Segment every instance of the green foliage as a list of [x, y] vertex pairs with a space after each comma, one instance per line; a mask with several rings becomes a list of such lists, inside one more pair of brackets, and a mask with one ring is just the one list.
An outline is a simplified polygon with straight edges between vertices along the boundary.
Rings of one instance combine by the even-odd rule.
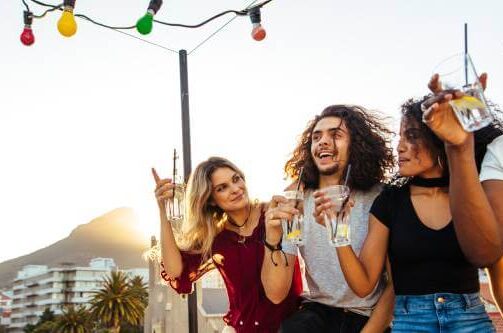
[[131, 278], [129, 282], [130, 288], [137, 296], [142, 302], [146, 308], [147, 304], [148, 306], [148, 289], [147, 284], [142, 280], [144, 279], [140, 276], [133, 276], [135, 277]]
[[[119, 333], [122, 328], [123, 333], [139, 333], [143, 332], [142, 324], [143, 324], [144, 311], [148, 304], [148, 291], [147, 286], [139, 275], [130, 279], [122, 272], [112, 272], [110, 276], [106, 277], [102, 288], [95, 292], [93, 297], [90, 302], [90, 308], [89, 310], [82, 306], [78, 307], [71, 306], [63, 308], [61, 315], [57, 316], [51, 310], [47, 308], [40, 317], [37, 323], [33, 325], [31, 324], [26, 325], [23, 330], [27, 333], [79, 333], [102, 332], [112, 332]], [[0, 333], [2, 333], [0, 326]]]
[[53, 311], [52, 311], [48, 308], [46, 308], [40, 317], [36, 324], [27, 324], [22, 330], [26, 333], [40, 333], [49, 332], [49, 333], [52, 331], [46, 331], [47, 327], [49, 327], [56, 317]]
[[53, 311], [48, 308], [46, 308], [40, 317], [38, 323], [42, 324], [43, 323], [53, 321], [57, 318], [56, 317]]
[[85, 307], [81, 306], [77, 308], [70, 306], [63, 309], [61, 315], [57, 317], [54, 328], [53, 332], [60, 333], [87, 333], [91, 331], [90, 313]]
[[32, 333], [36, 326], [32, 324], [28, 324], [24, 326], [23, 331], [23, 332], [28, 333]]
[[121, 323], [133, 325], [140, 325], [143, 319], [144, 313], [146, 306], [145, 300], [141, 297], [147, 292], [143, 282], [140, 287], [136, 281], [133, 287], [132, 283], [123, 272], [112, 272], [110, 276], [105, 278], [104, 284], [102, 288], [94, 293], [94, 297], [91, 301], [91, 313], [93, 318], [112, 330], [110, 332], [120, 332], [121, 327]]
[[51, 321], [45, 321], [45, 322], [38, 326], [33, 330], [33, 333], [53, 333], [55, 330], [55, 322]]

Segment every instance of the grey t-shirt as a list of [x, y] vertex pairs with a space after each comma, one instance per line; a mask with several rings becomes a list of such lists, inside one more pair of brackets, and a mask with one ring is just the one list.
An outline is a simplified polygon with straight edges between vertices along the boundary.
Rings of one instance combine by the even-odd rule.
[[[373, 292], [365, 298], [358, 297], [349, 287], [341, 270], [335, 247], [330, 246], [325, 227], [317, 224], [313, 217], [314, 205], [313, 191], [308, 191], [304, 201], [304, 245], [298, 247], [301, 256], [304, 263], [303, 278], [304, 290], [302, 296], [307, 301], [312, 301], [335, 307], [346, 308], [351, 311], [369, 316], [373, 308], [381, 295], [385, 285], [384, 278], [380, 281]], [[380, 192], [382, 186], [375, 186], [368, 192], [356, 192], [354, 197], [355, 203], [350, 215], [351, 243], [353, 249], [358, 256], [368, 232], [369, 211], [374, 200]], [[289, 243], [284, 243], [283, 248], [286, 253], [297, 255], [297, 247]]]

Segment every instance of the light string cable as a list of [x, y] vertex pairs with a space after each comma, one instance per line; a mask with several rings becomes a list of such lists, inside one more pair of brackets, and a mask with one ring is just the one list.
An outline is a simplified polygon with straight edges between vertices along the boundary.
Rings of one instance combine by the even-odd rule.
[[[261, 7], [273, 0], [267, 0], [260, 4], [253, 7], [251, 6], [259, 0], [255, 0], [243, 10], [238, 11], [236, 10], [228, 10], [215, 15], [204, 21], [198, 24], [192, 25], [159, 21], [155, 20], [155, 22], [163, 25], [187, 28], [198, 28], [220, 17], [233, 12], [235, 16], [216, 31], [196, 46], [189, 54], [193, 52], [217, 33], [237, 17], [247, 15], [251, 8]], [[97, 21], [83, 14], [75, 14], [74, 17], [79, 17], [99, 26], [104, 27], [138, 40], [177, 54], [179, 52], [173, 49], [147, 40], [121, 30], [130, 30], [135, 28], [135, 26], [111, 26]], [[63, 4], [56, 5], [48, 4], [38, 0], [29, 0], [39, 6], [48, 7], [50, 8], [40, 15], [33, 15], [34, 18], [43, 18], [47, 13], [58, 10], [63, 11]], [[22, 2], [28, 12], [30, 12], [29, 7], [25, 0], [22, 0]]]
[[[90, 18], [87, 16], [83, 14], [76, 14], [73, 16], [82, 18], [90, 22], [103, 27], [115, 30], [126, 30], [133, 29], [135, 28], [134, 24], [133, 26], [112, 26], [105, 24], [102, 23]], [[33, 16], [38, 18], [42, 17], [48, 12], [56, 10], [62, 10], [63, 4], [58, 5], [54, 5], [48, 4], [38, 0], [29, 0], [36, 4], [45, 7], [49, 7], [50, 9], [46, 11], [43, 15], [35, 16], [36, 15]], [[24, 2], [25, 4], [25, 0], [21, 0]]]
[[[251, 8], [249, 7], [241, 11], [233, 10], [228, 10], [215, 15], [209, 18], [198, 24], [192, 25], [183, 24], [179, 23], [172, 23], [154, 20], [154, 22], [164, 25], [177, 27], [190, 28], [198, 28], [218, 18], [227, 14], [232, 13], [237, 15], [234, 17], [241, 16], [246, 16]], [[125, 30], [134, 29], [136, 25], [122, 27], [118, 26], [111, 26], [97, 21], [88, 17], [88, 16], [81, 14], [76, 14], [73, 16], [82, 18], [90, 22], [103, 27], [112, 29], [121, 30]], [[41, 17], [50, 11], [58, 10], [62, 10], [62, 5], [54, 5], [48, 4], [38, 0], [29, 0], [43, 7], [50, 7]], [[268, 0], [252, 8], [261, 7], [273, 0]], [[23, 3], [28, 10], [28, 6], [25, 0], [22, 0]], [[253, 1], [256, 2], [257, 0]]]
[[[50, 7], [48, 4], [49, 9], [44, 12], [40, 15], [32, 15], [32, 17], [37, 18], [41, 18], [43, 17], [49, 12], [57, 10], [62, 7], [63, 7], [63, 4], [59, 4], [61, 5], [54, 6], [50, 5]], [[26, 11], [31, 13], [31, 11], [28, 5], [25, 0], [22, 0], [22, 2], [26, 9]]]
[[[198, 24], [192, 25], [183, 24], [177, 23], [170, 23], [157, 20], [154, 20], [154, 22], [165, 25], [170, 26], [176, 27], [191, 28], [198, 28], [218, 18], [227, 14], [233, 13], [236, 15], [231, 19], [234, 19], [239, 16], [244, 16], [248, 15], [249, 11], [254, 3], [259, 0], [255, 0], [244, 9], [239, 11], [235, 10], [227, 10], [218, 14], [217, 14]], [[262, 3], [255, 6], [253, 8], [260, 8], [273, 0], [267, 0]]]
[[[102, 27], [107, 28], [115, 32], [120, 33], [127, 36], [132, 38], [163, 49], [167, 51], [172, 52], [178, 54], [178, 51], [175, 50], [166, 46], [161, 45], [141, 38], [125, 32], [117, 28], [126, 28], [130, 29], [135, 27], [112, 27], [95, 21], [86, 16], [87, 15], [78, 14], [74, 16], [80, 17], [92, 23], [94, 23]], [[34, 18], [41, 18], [45, 16], [49, 12], [57, 10], [62, 10], [63, 4], [57, 5], [53, 5], [47, 4], [37, 0], [30, 0], [40, 6], [48, 7], [50, 8], [40, 15], [33, 15]], [[25, 0], [21, 0], [29, 12], [30, 10]]]
[[[74, 16], [84, 19], [99, 26], [109, 29], [115, 32], [120, 33], [124, 35], [143, 42], [160, 48], [167, 51], [178, 54], [178, 51], [175, 50], [166, 46], [161, 45], [128, 33], [122, 30], [131, 29], [135, 26], [129, 27], [115, 27], [106, 25], [89, 18], [86, 15], [78, 14]], [[41, 18], [45, 16], [49, 12], [57, 10], [62, 10], [63, 4], [54, 6], [56, 5], [47, 4], [43, 2], [36, 0], [30, 0], [40, 6], [49, 7], [49, 9], [45, 11], [42, 15], [33, 15], [34, 18]], [[23, 3], [29, 12], [29, 8], [25, 1], [26, 0], [22, 0]]]
[[[239, 16], [241, 16], [242, 14], [237, 14], [225, 23], [219, 28], [199, 43], [189, 52], [188, 51], [188, 55], [190, 55], [194, 52], [213, 37], [222, 30], [234, 20]], [[246, 6], [246, 8], [239, 13], [243, 12], [247, 13], [245, 15], [253, 8], [260, 8], [272, 1], [273, 0], [267, 0], [255, 6], [253, 5], [259, 0], [254, 0]]]

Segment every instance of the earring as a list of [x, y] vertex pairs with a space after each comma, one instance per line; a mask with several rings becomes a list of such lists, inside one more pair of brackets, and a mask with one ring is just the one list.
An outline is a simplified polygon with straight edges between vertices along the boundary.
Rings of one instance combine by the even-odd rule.
[[444, 169], [444, 165], [443, 167], [442, 162], [440, 156], [437, 157], [437, 162], [441, 169], [443, 170]]

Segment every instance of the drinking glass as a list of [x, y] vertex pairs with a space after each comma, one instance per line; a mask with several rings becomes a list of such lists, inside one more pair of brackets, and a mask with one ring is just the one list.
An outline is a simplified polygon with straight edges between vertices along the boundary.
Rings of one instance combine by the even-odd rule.
[[351, 237], [349, 221], [349, 213], [344, 209], [346, 204], [349, 199], [350, 191], [349, 187], [345, 185], [334, 185], [322, 189], [326, 197], [330, 199], [333, 204], [331, 208], [326, 210], [324, 216], [328, 238], [330, 245], [337, 247], [349, 245], [351, 242]]
[[434, 73], [438, 73], [444, 90], [459, 90], [463, 91], [465, 95], [461, 98], [450, 101], [453, 110], [464, 130], [472, 132], [482, 128], [490, 124], [493, 120], [493, 116], [484, 95], [483, 89], [473, 63], [468, 53], [453, 55], [443, 61], [435, 67]]
[[179, 230], [184, 217], [185, 203], [185, 185], [180, 177], [175, 180], [175, 188], [173, 189], [174, 193], [173, 197], [167, 201], [167, 216], [169, 221], [171, 222], [172, 226], [175, 230]]
[[303, 238], [304, 225], [303, 216], [303, 205], [304, 195], [302, 191], [294, 190], [290, 191], [284, 191], [283, 196], [289, 201], [286, 203], [280, 203], [279, 206], [286, 206], [293, 207], [299, 210], [301, 212], [293, 216], [291, 220], [282, 219], [283, 237], [283, 242], [290, 242], [296, 245], [304, 245]]

